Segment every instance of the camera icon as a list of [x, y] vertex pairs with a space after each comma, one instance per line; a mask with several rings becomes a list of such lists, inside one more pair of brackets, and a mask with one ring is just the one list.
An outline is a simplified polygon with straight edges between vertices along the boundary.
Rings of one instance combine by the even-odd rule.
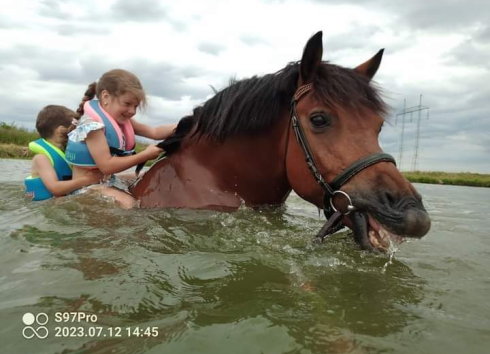
[[[22, 318], [22, 320], [25, 325], [22, 331], [23, 338], [30, 339], [36, 337], [40, 339], [44, 339], [48, 337], [49, 333], [48, 329], [45, 326], [49, 320], [48, 315], [44, 313], [39, 313], [35, 316], [34, 314], [30, 313], [25, 313]], [[37, 326], [35, 329], [32, 325], [37, 324]]]

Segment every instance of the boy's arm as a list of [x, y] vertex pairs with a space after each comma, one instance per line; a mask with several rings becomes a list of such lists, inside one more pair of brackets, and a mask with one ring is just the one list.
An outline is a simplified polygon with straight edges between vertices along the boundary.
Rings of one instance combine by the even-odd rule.
[[59, 181], [55, 170], [47, 156], [39, 154], [33, 158], [33, 165], [35, 170], [48, 190], [55, 196], [59, 197], [90, 184], [98, 183], [102, 177], [97, 173], [88, 174], [75, 180]]
[[156, 158], [160, 155], [163, 150], [153, 145], [148, 146], [146, 149], [135, 155], [123, 156], [112, 156], [103, 130], [101, 129], [90, 132], [85, 140], [91, 156], [93, 157], [98, 169], [105, 175], [112, 175], [110, 174], [121, 172], [131, 167]]
[[131, 119], [131, 122], [136, 135], [142, 136], [156, 140], [163, 140], [169, 137], [174, 132], [176, 127], [177, 127], [177, 123], [160, 125], [156, 127], [152, 127], [142, 123], [140, 123], [133, 119]]

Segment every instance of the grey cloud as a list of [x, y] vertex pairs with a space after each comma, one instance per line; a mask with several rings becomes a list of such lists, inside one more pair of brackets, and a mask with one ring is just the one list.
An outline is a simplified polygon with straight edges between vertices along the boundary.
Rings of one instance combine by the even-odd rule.
[[447, 60], [449, 64], [457, 64], [471, 66], [473, 67], [478, 66], [483, 68], [490, 69], [490, 27], [486, 27], [485, 29], [480, 30], [480, 32], [468, 39], [450, 52], [448, 54]]
[[[406, 16], [403, 16], [409, 26], [415, 29], [424, 29], [445, 31], [449, 30], [456, 31], [462, 28], [473, 25], [479, 21], [485, 24], [489, 22], [490, 18], [490, 3], [485, 0], [474, 0], [465, 2], [462, 9], [462, 4], [460, 0], [440, 1], [422, 1], [411, 2], [400, 1], [396, 6], [400, 9], [408, 7]], [[392, 6], [397, 2], [393, 1]]]
[[171, 23], [175, 30], [180, 31], [178, 32], [183, 32], [187, 30], [187, 26], [186, 23], [182, 22], [182, 21], [171, 18], [167, 20]]
[[457, 31], [462, 28], [470, 26], [477, 22], [484, 24], [490, 23], [490, 3], [486, 0], [470, 0], [463, 3], [459, 0], [436, 0], [432, 1], [422, 0], [407, 1], [403, 0], [310, 0], [310, 1], [327, 5], [340, 4], [349, 4], [361, 6], [368, 9], [376, 11], [390, 12], [397, 15], [394, 19], [393, 26], [394, 29], [401, 26], [406, 26], [416, 31], [426, 30], [441, 31]]
[[347, 32], [331, 35], [327, 32], [324, 32], [323, 44], [324, 50], [324, 58], [329, 61], [331, 57], [334, 57], [344, 51], [349, 51], [355, 49], [367, 48], [368, 43], [372, 48], [373, 53], [365, 58], [360, 58], [359, 64], [368, 59], [377, 52], [380, 48], [385, 46], [385, 43], [376, 44], [372, 39], [373, 36], [378, 33], [383, 31], [382, 28], [375, 26], [370, 26], [352, 25]]
[[63, 23], [53, 27], [54, 31], [62, 36], [73, 37], [77, 35], [82, 35], [87, 34], [94, 35], [98, 35], [102, 36], [110, 34], [112, 30], [110, 26], [96, 22], [91, 23], [86, 21], [77, 21], [73, 22]]
[[[475, 67], [479, 60], [471, 57], [471, 55], [479, 56], [477, 49], [485, 49], [481, 44], [475, 45], [474, 52], [469, 51], [466, 43], [447, 54], [450, 59], [445, 63], [449, 68], [453, 67], [456, 75], [450, 78], [442, 77], [434, 82], [427, 82], [418, 84], [400, 85], [392, 78], [384, 77], [385, 84], [384, 88], [388, 91], [394, 100], [392, 117], [403, 109], [403, 99], [407, 98], [407, 106], [414, 106], [419, 104], [419, 93], [423, 94], [423, 105], [431, 107], [429, 121], [422, 115], [420, 140], [419, 145], [419, 168], [423, 170], [436, 170], [457, 171], [470, 170], [484, 172], [490, 172], [490, 166], [487, 161], [490, 150], [490, 139], [488, 135], [490, 128], [490, 113], [487, 108], [490, 95], [490, 88], [487, 83], [490, 79], [489, 68], [480, 70], [481, 75], [472, 74], [463, 76], [458, 72], [459, 66]], [[415, 146], [416, 126], [418, 116], [414, 112], [411, 123], [407, 115], [404, 138], [404, 146], [403, 169], [408, 171], [411, 167]], [[401, 127], [400, 123], [386, 127], [381, 136], [381, 144], [384, 150], [398, 158], [401, 133]], [[469, 64], [471, 60], [475, 60], [473, 64]], [[472, 46], [476, 43], [469, 41]]]
[[[19, 100], [9, 97], [9, 109], [0, 111], [0, 122], [4, 122], [8, 124], [15, 124], [18, 126], [28, 126], [32, 129], [34, 127], [37, 114], [43, 106], [37, 103], [29, 102]], [[0, 92], [0, 97], [4, 99], [7, 97], [2, 97]]]
[[159, 0], [118, 0], [110, 7], [109, 11], [101, 10], [94, 6], [90, 9], [89, 15], [81, 16], [76, 16], [61, 9], [60, 2], [76, 2], [72, 0], [44, 0], [39, 11], [40, 16], [54, 18], [65, 21], [46, 25], [54, 28], [61, 35], [71, 36], [80, 33], [89, 33], [92, 35], [99, 33], [104, 34], [112, 30], [108, 24], [116, 22], [159, 22], [166, 21], [172, 25], [176, 30], [181, 32], [186, 29], [186, 24], [180, 20], [172, 18], [169, 14], [167, 9]]
[[0, 66], [0, 81], [4, 84], [0, 90], [0, 101], [5, 103], [0, 110], [0, 121], [8, 123], [13, 123], [19, 126], [34, 128], [36, 117], [40, 109], [49, 103], [64, 104], [61, 96], [52, 101], [48, 97], [50, 93], [45, 88], [49, 87], [50, 83], [42, 83], [31, 81], [27, 84], [23, 79], [30, 76], [30, 71], [23, 69], [21, 70], [10, 67], [7, 69]]
[[490, 25], [487, 24], [487, 25], [480, 30], [479, 34], [476, 35], [475, 38], [478, 41], [485, 43], [489, 43], [490, 41]]
[[183, 96], [189, 96], [194, 99], [203, 99], [208, 94], [210, 90], [208, 86], [188, 83], [185, 79], [201, 77], [207, 72], [196, 67], [186, 67], [182, 68], [166, 63], [150, 63], [141, 58], [126, 61], [122, 60], [118, 62], [99, 57], [91, 57], [81, 61], [82, 72], [87, 84], [97, 79], [106, 71], [116, 68], [122, 68], [133, 72], [141, 81], [145, 89], [148, 94], [161, 97], [168, 100], [178, 100]]
[[196, 78], [202, 76], [203, 73], [205, 73], [205, 71], [198, 67], [194, 66], [192, 67], [186, 67], [179, 69], [179, 70], [183, 77], [187, 79], [190, 78]]
[[253, 35], [244, 35], [240, 37], [240, 41], [241, 41], [245, 44], [249, 45], [250, 46], [260, 45], [260, 44], [264, 45], [268, 45], [270, 44], [268, 41], [261, 37]]
[[[448, 87], [398, 87], [396, 91], [404, 93], [398, 96], [393, 115], [401, 111], [403, 107], [403, 98], [407, 97], [407, 106], [413, 106], [418, 105], [419, 93], [424, 92], [423, 105], [430, 108], [429, 120], [426, 119], [426, 110], [422, 114], [419, 147], [419, 168], [423, 170], [446, 170], [461, 171], [460, 166], [463, 160], [466, 167], [488, 172], [489, 166], [485, 167], [480, 162], [488, 159], [488, 152], [490, 152], [490, 139], [487, 132], [490, 131], [490, 116], [486, 108], [490, 91], [484, 83], [488, 80], [483, 77], [471, 81], [461, 83], [457, 92]], [[418, 113], [413, 113], [411, 122], [410, 116], [406, 116], [404, 140], [403, 170], [411, 169], [415, 145], [416, 128], [418, 117]], [[391, 124], [384, 129], [380, 139], [384, 150], [398, 158], [401, 133], [401, 118], [397, 125]], [[473, 87], [479, 87], [476, 92]]]
[[68, 82], [80, 82], [81, 78], [81, 73], [78, 67], [76, 53], [61, 50], [49, 50], [42, 47], [26, 45], [18, 45], [4, 51], [0, 55], [0, 67], [15, 66], [22, 68], [28, 68], [36, 72], [40, 80], [54, 80]]
[[206, 42], [198, 45], [198, 50], [205, 53], [216, 56], [221, 52], [226, 49], [223, 45], [216, 43]]
[[109, 21], [145, 22], [159, 22], [166, 21], [172, 25], [176, 31], [182, 32], [186, 30], [187, 25], [183, 22], [170, 16], [167, 8], [163, 6], [161, 1], [157, 0], [141, 0], [137, 1], [131, 0], [118, 0], [111, 7], [111, 13], [105, 14], [99, 14], [94, 17], [103, 17], [104, 22]]
[[366, 25], [352, 24], [348, 30], [342, 33], [330, 34], [327, 32], [323, 32], [323, 44], [324, 52], [323, 57], [324, 59], [335, 63], [349, 52], [362, 50], [363, 56], [358, 58], [358, 62], [353, 63], [349, 63], [350, 68], [356, 66], [364, 62], [376, 54], [382, 48], [386, 48], [385, 56], [391, 53], [398, 52], [410, 47], [412, 43], [409, 41], [392, 39], [388, 42], [384, 41], [385, 36], [383, 36], [386, 29], [379, 26], [371, 25]]
[[4, 16], [0, 16], [0, 29], [5, 29], [10, 30], [14, 28], [18, 29], [19, 28], [24, 28], [26, 27], [25, 22], [13, 19], [9, 17]]
[[97, 79], [106, 71], [116, 68], [122, 68], [132, 71], [139, 77], [148, 93], [170, 100], [177, 100], [184, 96], [189, 96], [195, 99], [203, 99], [211, 92], [207, 84], [199, 85], [186, 82], [186, 79], [197, 78], [207, 73], [206, 71], [197, 67], [185, 67], [181, 68], [165, 63], [149, 63], [142, 58], [127, 60], [123, 58], [118, 59], [95, 56], [78, 57], [76, 53], [61, 50], [55, 51], [45, 49], [39, 46], [16, 46], [0, 53], [0, 69], [11, 65], [23, 68], [28, 68], [36, 73], [39, 80], [61, 82], [73, 84], [87, 85]]
[[72, 14], [68, 12], [62, 10], [60, 4], [61, 3], [67, 1], [48, 0], [45, 0], [41, 1], [41, 7], [39, 11], [39, 14], [44, 17], [60, 19], [64, 20], [72, 18]]
[[121, 20], [141, 22], [158, 20], [167, 18], [167, 11], [158, 0], [141, 0], [137, 1], [131, 0], [117, 0], [112, 7], [115, 17]]
[[[204, 99], [210, 91], [209, 87], [206, 85], [202, 85], [187, 83], [184, 79], [189, 78], [188, 72], [194, 72], [193, 78], [197, 76], [198, 68], [193, 68], [181, 69], [167, 63], [145, 65], [144, 72], [137, 69], [142, 67], [140, 62], [133, 62], [130, 66], [135, 68], [135, 72], [140, 71], [138, 75], [145, 86], [148, 93], [170, 100], [178, 100], [183, 96], [189, 96], [194, 99]], [[205, 74], [204, 70], [200, 73]]]

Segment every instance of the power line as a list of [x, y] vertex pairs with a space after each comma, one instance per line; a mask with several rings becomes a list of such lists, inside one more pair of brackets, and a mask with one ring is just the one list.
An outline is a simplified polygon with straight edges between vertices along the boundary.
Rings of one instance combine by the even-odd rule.
[[417, 128], [416, 132], [415, 143], [415, 151], [412, 163], [412, 170], [415, 171], [418, 167], [419, 146], [420, 138], [420, 131], [421, 127], [420, 124], [422, 113], [425, 109], [427, 112], [426, 118], [429, 119], [429, 107], [422, 105], [422, 93], [419, 100], [419, 105], [406, 108], [406, 100], [404, 100], [404, 107], [402, 111], [396, 115], [395, 122], [396, 125], [398, 121], [398, 117], [400, 117], [401, 115], [402, 125], [400, 142], [398, 163], [400, 171], [402, 169], [403, 155], [404, 136], [405, 130], [405, 116], [410, 113], [410, 122], [412, 122], [412, 116], [414, 112], [418, 112]]
[[412, 170], [416, 172], [418, 165], [418, 154], [419, 148], [420, 130], [420, 126], [421, 116], [422, 110], [427, 110], [427, 114], [426, 116], [428, 120], [429, 118], [429, 107], [422, 107], [422, 93], [420, 96], [420, 101], [419, 105], [420, 109], [418, 111], [417, 130], [416, 135], [415, 152], [412, 165]]

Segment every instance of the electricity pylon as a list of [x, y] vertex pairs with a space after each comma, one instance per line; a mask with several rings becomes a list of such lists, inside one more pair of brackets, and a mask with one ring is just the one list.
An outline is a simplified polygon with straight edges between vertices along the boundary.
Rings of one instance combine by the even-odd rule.
[[404, 100], [404, 106], [403, 111], [397, 114], [396, 117], [395, 124], [397, 124], [398, 118], [400, 115], [402, 118], [402, 126], [400, 143], [398, 164], [400, 171], [402, 167], [403, 151], [405, 120], [405, 116], [410, 113], [410, 122], [412, 122], [412, 116], [414, 112], [418, 112], [417, 128], [416, 132], [415, 145], [415, 151], [412, 163], [412, 170], [415, 171], [418, 166], [419, 145], [420, 137], [420, 123], [421, 119], [422, 111], [426, 110], [427, 112], [426, 118], [429, 119], [429, 107], [422, 105], [422, 93], [420, 96], [419, 105], [407, 108], [406, 107], [406, 100]]

